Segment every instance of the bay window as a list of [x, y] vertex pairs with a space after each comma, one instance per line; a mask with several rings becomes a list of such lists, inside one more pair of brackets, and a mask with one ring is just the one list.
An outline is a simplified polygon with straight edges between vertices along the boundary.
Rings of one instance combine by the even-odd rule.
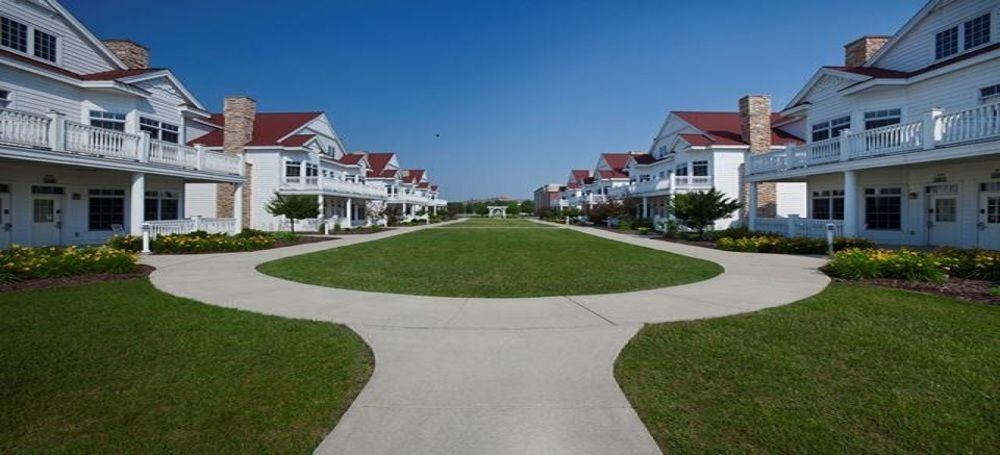
[[297, 161], [287, 161], [285, 165], [285, 178], [286, 182], [293, 183], [298, 183], [301, 176], [301, 162]]
[[692, 164], [692, 175], [700, 177], [707, 177], [709, 174], [709, 166], [708, 161], [693, 161]]

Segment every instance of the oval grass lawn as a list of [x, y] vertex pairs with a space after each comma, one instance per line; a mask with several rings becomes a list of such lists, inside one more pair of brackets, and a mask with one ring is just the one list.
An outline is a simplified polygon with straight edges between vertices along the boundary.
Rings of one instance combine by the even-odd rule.
[[375, 292], [456, 297], [524, 297], [613, 293], [664, 287], [704, 280], [723, 272], [719, 264], [600, 238], [565, 229], [553, 228], [503, 228], [500, 222], [495, 228], [463, 227], [458, 223], [445, 228], [431, 228], [378, 241], [337, 248], [269, 262], [258, 266], [261, 272], [277, 277], [310, 284]]

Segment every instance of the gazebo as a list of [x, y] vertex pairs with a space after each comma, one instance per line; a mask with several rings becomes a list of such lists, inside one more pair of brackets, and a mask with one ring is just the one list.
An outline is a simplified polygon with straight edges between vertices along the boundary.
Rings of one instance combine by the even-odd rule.
[[489, 218], [500, 218], [507, 219], [507, 206], [488, 206]]

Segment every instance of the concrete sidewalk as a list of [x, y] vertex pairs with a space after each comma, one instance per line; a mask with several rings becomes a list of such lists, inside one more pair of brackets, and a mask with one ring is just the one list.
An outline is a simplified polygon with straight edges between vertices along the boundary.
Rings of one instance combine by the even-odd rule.
[[591, 296], [497, 299], [432, 297], [374, 293], [329, 288], [280, 280], [256, 272], [255, 265], [269, 260], [400, 235], [428, 227], [414, 227], [259, 252], [187, 256], [149, 256], [143, 261], [157, 267], [150, 279], [163, 291], [212, 304], [287, 317], [346, 323], [373, 347], [377, 367], [368, 385], [316, 451], [320, 453], [371, 454], [394, 453], [524, 453], [557, 454], [660, 453], [619, 388], [611, 371], [618, 352], [644, 323], [723, 316], [791, 303], [821, 291], [829, 280], [816, 270], [824, 260], [799, 256], [732, 253], [586, 228], [571, 228], [591, 235], [713, 261], [725, 267], [725, 273], [706, 281], [656, 290]]

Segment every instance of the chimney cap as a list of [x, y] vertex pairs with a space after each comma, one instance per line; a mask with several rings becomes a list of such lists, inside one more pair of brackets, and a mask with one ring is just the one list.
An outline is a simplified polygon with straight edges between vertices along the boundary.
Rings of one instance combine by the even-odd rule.
[[112, 38], [108, 39], [104, 39], [100, 41], [107, 43], [126, 43], [134, 45], [142, 48], [148, 51], [149, 49], [148, 47], [135, 41], [130, 39], [116, 38]]
[[858, 43], [864, 40], [872, 39], [887, 40], [891, 39], [893, 37], [890, 35], [865, 35], [860, 37], [845, 44], [844, 47], [846, 48]]
[[227, 95], [223, 98], [227, 99], [246, 99], [252, 101], [256, 101], [253, 97], [246, 95]]

